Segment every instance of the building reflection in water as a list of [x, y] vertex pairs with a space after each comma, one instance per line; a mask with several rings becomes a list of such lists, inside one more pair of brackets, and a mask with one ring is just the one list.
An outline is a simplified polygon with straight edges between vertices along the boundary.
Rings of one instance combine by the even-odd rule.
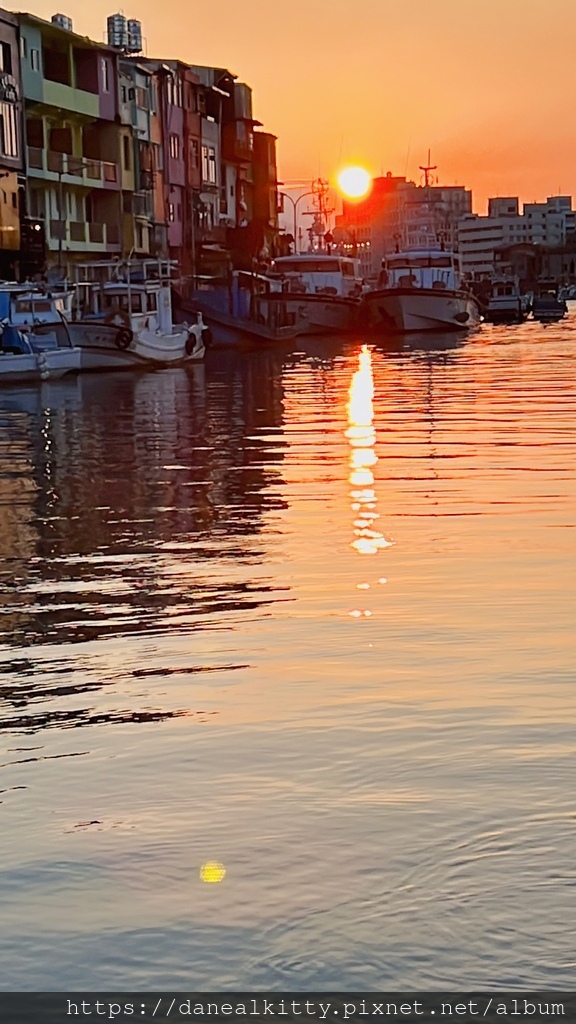
[[[0, 623], [0, 673], [7, 678], [0, 701], [0, 729], [9, 727], [17, 708], [21, 727], [31, 730], [57, 724], [63, 713], [69, 726], [102, 721], [101, 708], [58, 709], [58, 697], [101, 690], [114, 680], [103, 680], [97, 670], [98, 654], [92, 646], [93, 665], [78, 670], [81, 644], [168, 635], [190, 637], [186, 673], [206, 668], [196, 638], [202, 629], [233, 629], [238, 617], [253, 614], [283, 596], [266, 564], [268, 556], [267, 524], [284, 504], [277, 485], [284, 456], [283, 425], [282, 356], [264, 351], [243, 359], [236, 353], [218, 355], [209, 365], [148, 375], [112, 374], [81, 378], [79, 401], [30, 401], [30, 396], [0, 402], [0, 503], [6, 514], [0, 549], [3, 614]], [[167, 662], [161, 669], [166, 676], [181, 666]], [[49, 701], [45, 708], [31, 710], [40, 701]], [[57, 659], [52, 645], [63, 645]]]

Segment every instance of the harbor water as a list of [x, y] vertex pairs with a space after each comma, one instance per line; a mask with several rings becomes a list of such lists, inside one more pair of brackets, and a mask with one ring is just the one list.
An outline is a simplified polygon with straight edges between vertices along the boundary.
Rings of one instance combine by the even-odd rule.
[[369, 339], [299, 339], [294, 350], [210, 352], [205, 364], [150, 374], [106, 374], [0, 393], [0, 739], [0, 987], [5, 990], [316, 990], [573, 987], [576, 874], [576, 680], [574, 647], [576, 554], [576, 315], [557, 324], [483, 328], [467, 336], [408, 337], [388, 346]]

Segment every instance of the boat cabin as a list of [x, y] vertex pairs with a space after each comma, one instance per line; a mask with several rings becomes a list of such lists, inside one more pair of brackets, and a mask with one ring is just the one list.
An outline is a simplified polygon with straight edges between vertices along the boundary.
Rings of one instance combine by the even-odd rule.
[[289, 292], [353, 298], [359, 297], [364, 282], [360, 272], [360, 261], [349, 257], [316, 254], [279, 257], [273, 261], [271, 274], [285, 281]]
[[69, 317], [69, 311], [71, 306], [72, 292], [60, 293], [53, 294], [39, 289], [29, 284], [8, 283], [0, 283], [0, 319], [8, 319], [12, 324], [21, 329], [26, 329], [39, 324], [49, 324], [61, 322], [63, 317]]
[[461, 286], [461, 269], [460, 258], [457, 254], [443, 250], [419, 250], [415, 249], [392, 254], [384, 259], [378, 284], [380, 288], [421, 288], [439, 290], [459, 290]]
[[78, 285], [78, 304], [82, 320], [103, 320], [107, 322], [122, 322], [133, 330], [172, 331], [172, 316], [171, 292], [169, 287], [157, 281], [153, 281], [142, 284], [119, 282], [107, 282], [103, 285], [93, 282], [84, 282]]

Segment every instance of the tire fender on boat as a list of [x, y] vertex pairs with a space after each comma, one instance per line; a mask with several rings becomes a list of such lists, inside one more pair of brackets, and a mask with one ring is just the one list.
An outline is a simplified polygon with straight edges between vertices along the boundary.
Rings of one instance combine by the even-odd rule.
[[130, 345], [134, 337], [134, 333], [131, 327], [124, 326], [119, 328], [114, 339], [116, 347], [120, 350], [126, 350]]

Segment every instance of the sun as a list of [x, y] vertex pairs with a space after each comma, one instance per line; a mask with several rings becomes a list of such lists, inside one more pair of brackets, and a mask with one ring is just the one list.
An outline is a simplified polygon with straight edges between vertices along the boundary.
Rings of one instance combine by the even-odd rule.
[[338, 175], [337, 181], [340, 191], [348, 198], [360, 198], [367, 194], [371, 185], [371, 177], [368, 171], [361, 167], [357, 166], [352, 166], [343, 169]]

